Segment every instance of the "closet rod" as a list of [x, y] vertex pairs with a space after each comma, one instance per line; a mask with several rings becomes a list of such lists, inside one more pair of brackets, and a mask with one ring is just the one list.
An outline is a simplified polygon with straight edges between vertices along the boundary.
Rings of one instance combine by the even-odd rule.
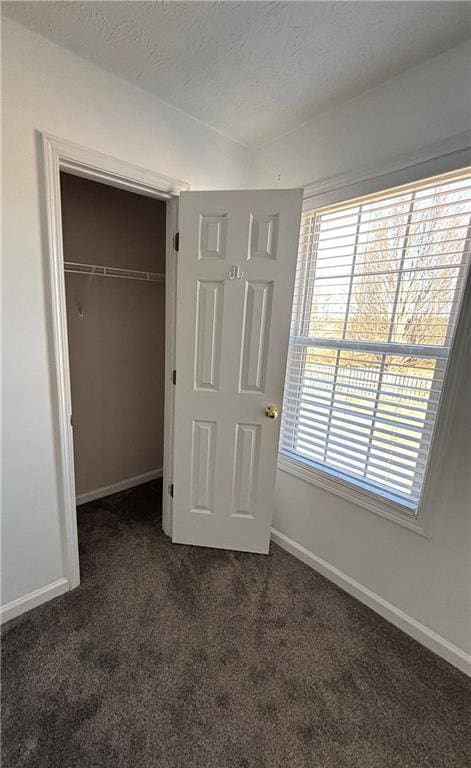
[[114, 277], [126, 279], [150, 281], [162, 283], [165, 281], [165, 275], [161, 273], [125, 269], [100, 265], [95, 265], [64, 261], [64, 270], [69, 273], [89, 275], [93, 276]]

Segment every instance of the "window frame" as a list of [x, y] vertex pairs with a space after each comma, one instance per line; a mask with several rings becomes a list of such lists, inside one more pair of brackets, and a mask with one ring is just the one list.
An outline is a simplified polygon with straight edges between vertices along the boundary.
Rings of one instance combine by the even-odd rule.
[[[471, 268], [470, 264], [461, 295], [454, 339], [450, 351], [431, 441], [431, 445], [418, 506], [413, 509], [409, 506], [370, 490], [328, 468], [321, 468], [305, 459], [298, 459], [279, 452], [278, 469], [295, 477], [301, 479], [423, 536], [428, 537], [430, 510], [438, 489], [439, 474], [443, 463], [445, 449], [448, 439], [467, 348], [467, 340], [471, 335]], [[367, 195], [383, 193], [400, 186], [413, 185], [435, 177], [462, 171], [471, 173], [471, 150], [467, 145], [415, 164], [412, 157], [398, 159], [391, 162], [389, 171], [383, 165], [382, 172], [374, 172], [374, 168], [325, 180], [305, 188], [303, 212], [315, 211], [330, 205], [345, 203]]]

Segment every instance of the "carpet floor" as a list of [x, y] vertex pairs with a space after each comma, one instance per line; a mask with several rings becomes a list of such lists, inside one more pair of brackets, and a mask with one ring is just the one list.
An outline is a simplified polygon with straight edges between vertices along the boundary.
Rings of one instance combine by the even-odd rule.
[[171, 544], [161, 531], [156, 515], [161, 495], [160, 483], [153, 483], [78, 508], [82, 584], [78, 589], [7, 623], [3, 631], [3, 768], [470, 768], [471, 680], [275, 545], [267, 557]]

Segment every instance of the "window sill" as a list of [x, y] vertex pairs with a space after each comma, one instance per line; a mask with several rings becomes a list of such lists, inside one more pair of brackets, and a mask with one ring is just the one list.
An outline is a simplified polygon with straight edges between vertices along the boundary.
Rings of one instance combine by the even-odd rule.
[[321, 471], [305, 462], [293, 459], [279, 453], [278, 462], [278, 469], [330, 492], [352, 503], [370, 511], [424, 537], [428, 537], [422, 526], [411, 513], [410, 509], [387, 499], [380, 497], [373, 493], [362, 489], [342, 479]]

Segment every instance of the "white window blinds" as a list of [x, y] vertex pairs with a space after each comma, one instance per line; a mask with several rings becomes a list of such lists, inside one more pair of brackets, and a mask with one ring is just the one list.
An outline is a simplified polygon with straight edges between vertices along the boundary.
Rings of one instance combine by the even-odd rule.
[[463, 172], [304, 214], [302, 220], [284, 401], [280, 450], [283, 456], [335, 475], [414, 510], [419, 501], [449, 355], [470, 257], [471, 219], [471, 174]]

